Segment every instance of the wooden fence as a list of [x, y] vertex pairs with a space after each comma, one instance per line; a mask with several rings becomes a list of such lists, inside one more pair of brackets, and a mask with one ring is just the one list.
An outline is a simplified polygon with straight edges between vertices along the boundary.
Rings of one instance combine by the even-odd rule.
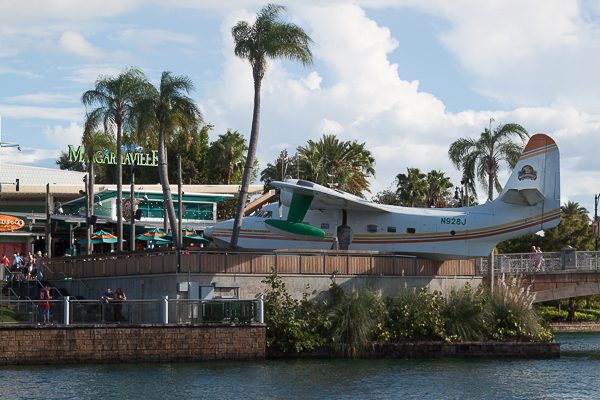
[[138, 253], [131, 255], [116, 255], [109, 258], [91, 258], [83, 256], [72, 258], [57, 258], [47, 260], [44, 278], [53, 280], [66, 278], [81, 279], [100, 277], [127, 276], [182, 273], [237, 274], [268, 274], [273, 267], [278, 274], [296, 274], [329, 275], [334, 273], [342, 275], [436, 276], [479, 275], [476, 260], [455, 260], [442, 262], [384, 253], [337, 253], [333, 252], [315, 253], [293, 253], [223, 252], [210, 251], [206, 252], [181, 252], [181, 267], [177, 268], [177, 252], [151, 253]]

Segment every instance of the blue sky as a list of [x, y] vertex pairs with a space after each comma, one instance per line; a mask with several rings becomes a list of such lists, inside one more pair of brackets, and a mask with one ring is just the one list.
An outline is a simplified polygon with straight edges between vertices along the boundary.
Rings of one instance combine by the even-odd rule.
[[[315, 65], [311, 68], [280, 61], [272, 61], [263, 83], [261, 125], [258, 157], [263, 167], [285, 149], [291, 153], [309, 139], [317, 140], [324, 134], [336, 134], [342, 139], [364, 141], [376, 158], [377, 177], [371, 180], [373, 193], [388, 187], [396, 175], [411, 167], [444, 170], [457, 185], [461, 177], [446, 158], [449, 144], [461, 137], [477, 137], [494, 117], [494, 125], [515, 121], [533, 133], [551, 134], [561, 149], [563, 201], [574, 200], [592, 210], [594, 193], [600, 192], [600, 181], [595, 163], [600, 123], [600, 79], [596, 70], [600, 60], [599, 9], [597, 2], [564, 0], [483, 2], [467, 0], [443, 1], [426, 0], [310, 1], [280, 3], [288, 7], [285, 18], [303, 27], [314, 40]], [[252, 80], [250, 66], [234, 56], [230, 29], [238, 20], [251, 20], [265, 3], [254, 1], [228, 1], [176, 0], [168, 2], [133, 0], [82, 2], [74, 0], [18, 1], [0, 1], [0, 115], [2, 119], [2, 142], [18, 142], [24, 150], [2, 149], [1, 162], [53, 167], [58, 154], [81, 139], [84, 111], [79, 99], [100, 74], [114, 75], [126, 66], [139, 66], [156, 83], [164, 70], [191, 77], [197, 87], [192, 96], [202, 110], [205, 121], [214, 125], [211, 141], [230, 128], [249, 136], [252, 108]]]

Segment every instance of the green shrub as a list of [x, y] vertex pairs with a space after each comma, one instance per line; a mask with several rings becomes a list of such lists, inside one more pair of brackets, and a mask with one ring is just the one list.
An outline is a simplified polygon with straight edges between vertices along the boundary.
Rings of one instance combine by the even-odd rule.
[[5, 307], [0, 307], [0, 321], [3, 322], [16, 322], [20, 321], [18, 314], [11, 310]]
[[493, 292], [489, 294], [484, 312], [484, 321], [487, 332], [489, 338], [496, 340], [505, 340], [511, 338], [534, 341], [551, 341], [553, 337], [549, 330], [541, 325], [541, 319], [533, 308], [532, 303], [534, 295], [529, 292], [529, 288], [524, 288], [520, 283], [518, 279], [510, 279], [507, 283], [504, 279], [500, 279]]
[[440, 310], [440, 314], [444, 320], [446, 338], [451, 340], [468, 341], [481, 340], [485, 334], [483, 327], [483, 310], [484, 304], [481, 296], [484, 290], [481, 285], [476, 292], [472, 292], [470, 285], [467, 283], [464, 289], [460, 290], [452, 290], [447, 298], [443, 300]]
[[311, 350], [327, 342], [323, 332], [331, 326], [327, 314], [322, 311], [327, 305], [326, 301], [319, 307], [316, 301], [308, 302], [309, 294], [305, 292], [301, 301], [292, 298], [281, 279], [272, 267], [270, 276], [261, 282], [268, 285], [265, 295], [265, 303], [266, 339], [267, 347], [276, 347], [285, 352], [293, 348], [297, 353], [306, 350]]
[[383, 341], [424, 338], [437, 339], [445, 339], [446, 337], [443, 318], [440, 314], [440, 310], [442, 299], [441, 293], [435, 291], [431, 293], [425, 288], [421, 288], [418, 294], [415, 290], [405, 289], [401, 290], [395, 298], [386, 298], [385, 303], [387, 310], [387, 321], [379, 326], [378, 340]]
[[[568, 315], [568, 311], [564, 310], [558, 311], [556, 307], [540, 306], [535, 308], [540, 315], [548, 322], [563, 322], [567, 321]], [[585, 322], [597, 321], [600, 314], [600, 310], [587, 310], [583, 309], [575, 312], [575, 321], [587, 321]]]
[[371, 344], [374, 332], [382, 318], [384, 307], [375, 290], [369, 287], [363, 287], [351, 295], [343, 296], [339, 302], [332, 305], [329, 314], [332, 327], [330, 335], [333, 350], [336, 354], [348, 357], [355, 358], [359, 356], [363, 353], [367, 346]]
[[596, 309], [580, 309], [579, 312], [587, 314], [595, 317], [596, 318], [591, 321], [599, 320], [600, 318], [600, 310]]

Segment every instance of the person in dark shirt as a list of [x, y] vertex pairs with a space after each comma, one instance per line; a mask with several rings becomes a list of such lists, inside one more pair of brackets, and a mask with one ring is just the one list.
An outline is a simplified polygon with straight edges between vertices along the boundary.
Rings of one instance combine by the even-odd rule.
[[101, 299], [103, 303], [103, 311], [104, 309], [103, 318], [102, 317], [104, 323], [105, 322], [107, 318], [111, 313], [111, 303], [114, 299], [115, 295], [116, 294], [110, 291], [112, 290], [108, 287], [102, 294]]

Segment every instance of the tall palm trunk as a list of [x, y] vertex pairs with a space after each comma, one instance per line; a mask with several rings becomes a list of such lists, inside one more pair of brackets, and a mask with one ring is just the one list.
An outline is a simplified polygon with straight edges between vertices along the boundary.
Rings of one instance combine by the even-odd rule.
[[91, 254], [91, 239], [93, 228], [89, 223], [90, 218], [93, 214], [94, 185], [95, 181], [95, 168], [93, 160], [93, 153], [88, 155], [89, 161], [88, 174], [88, 187], [86, 188], [88, 195], [87, 203], [86, 224], [86, 244], [87, 254]]
[[254, 104], [253, 117], [250, 141], [243, 178], [238, 200], [233, 230], [230, 243], [230, 248], [237, 248], [238, 240], [241, 228], [250, 181], [252, 177], [252, 173], [257, 146], [259, 131], [260, 109], [260, 94], [262, 75], [262, 71], [255, 71], [259, 68], [255, 68], [254, 79]]
[[174, 206], [171, 193], [170, 186], [168, 179], [168, 173], [166, 159], [167, 159], [165, 138], [163, 120], [159, 120], [160, 124], [159, 133], [158, 158], [159, 164], [159, 175], [163, 193], [163, 197], [165, 204], [165, 211], [167, 212], [174, 245], [176, 249], [179, 249], [179, 241], [177, 223], [177, 219], [175, 215]]
[[122, 126], [121, 128], [122, 121], [117, 120], [117, 147], [116, 151], [117, 163], [117, 205], [116, 209], [117, 213], [117, 250], [121, 253], [123, 250], [123, 233], [122, 192], [122, 162], [121, 158], [122, 154]]

